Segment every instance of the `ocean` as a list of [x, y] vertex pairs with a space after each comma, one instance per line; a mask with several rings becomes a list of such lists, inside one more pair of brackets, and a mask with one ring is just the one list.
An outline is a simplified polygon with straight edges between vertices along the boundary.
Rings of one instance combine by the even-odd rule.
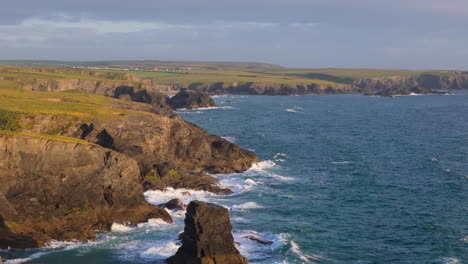
[[[147, 201], [158, 204], [179, 196], [185, 203], [195, 199], [221, 204], [230, 210], [234, 237], [242, 254], [250, 259], [250, 263], [262, 264], [285, 263], [442, 263], [450, 264], [468, 263], [468, 92], [457, 92], [453, 95], [402, 96], [392, 98], [370, 97], [356, 94], [344, 95], [266, 96], [231, 95], [214, 97], [220, 108], [178, 111], [180, 115], [210, 132], [255, 152], [263, 161], [241, 174], [216, 175], [222, 185], [233, 189], [234, 193], [228, 196], [217, 196], [206, 192], [189, 190], [192, 196], [180, 196], [183, 190], [149, 191], [145, 193]], [[99, 232], [97, 241], [86, 243], [66, 243], [57, 241], [42, 249], [1, 251], [9, 260], [5, 263], [161, 263], [179, 248], [176, 238], [183, 229], [184, 211], [170, 212], [177, 223], [169, 224], [155, 219], [135, 227], [114, 224], [111, 232]], [[248, 238], [255, 237], [271, 243], [261, 244]]]

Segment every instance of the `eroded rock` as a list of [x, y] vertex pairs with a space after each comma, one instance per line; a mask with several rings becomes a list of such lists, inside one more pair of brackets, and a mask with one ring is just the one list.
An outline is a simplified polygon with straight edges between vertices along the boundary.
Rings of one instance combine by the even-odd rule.
[[134, 224], [146, 221], [151, 218], [161, 218], [169, 222], [173, 221], [166, 211], [146, 202], [143, 195], [143, 189], [140, 183], [140, 171], [136, 161], [120, 153], [93, 144], [54, 140], [46, 138], [17, 135], [0, 135], [0, 217], [5, 220], [0, 226], [0, 248], [12, 247], [19, 248], [26, 248], [40, 246], [53, 239], [62, 241], [75, 240], [87, 241], [95, 238], [93, 230], [109, 230], [113, 222], [128, 222]]
[[185, 221], [185, 226], [183, 234], [181, 235], [182, 243], [176, 254], [167, 260], [169, 264], [245, 264], [249, 261], [239, 253], [235, 246], [232, 234], [232, 227], [230, 222], [228, 210], [222, 206], [198, 201], [191, 201], [188, 206]]

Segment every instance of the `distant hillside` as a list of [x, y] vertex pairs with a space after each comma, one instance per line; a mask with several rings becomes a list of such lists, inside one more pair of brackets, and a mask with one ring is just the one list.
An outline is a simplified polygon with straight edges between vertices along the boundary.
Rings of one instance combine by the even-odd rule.
[[[101, 90], [103, 95], [111, 95], [118, 86], [125, 86], [165, 93], [175, 93], [181, 88], [205, 92], [211, 94], [244, 94], [267, 95], [315, 94], [358, 93], [387, 96], [416, 93], [433, 93], [440, 90], [468, 90], [468, 72], [464, 71], [376, 69], [296, 69], [256, 65], [259, 67], [241, 67], [241, 63], [214, 64], [197, 62], [199, 68], [181, 67], [189, 65], [182, 62], [171, 62], [173, 68], [156, 67], [148, 69], [138, 66], [141, 64], [130, 64], [129, 68], [122, 68], [120, 62], [108, 62], [115, 66], [110, 67], [94, 66], [87, 68], [76, 66], [39, 67], [27, 67], [23, 66], [9, 67], [0, 67], [0, 86], [12, 86], [30, 90], [60, 90], [77, 89], [89, 91]], [[45, 63], [59, 63], [59, 62], [29, 61], [35, 65]], [[103, 65], [103, 62], [91, 62], [97, 65]], [[153, 65], [143, 61], [141, 65]], [[210, 68], [207, 65], [217, 65]]]
[[221, 62], [173, 61], [145, 60], [137, 61], [139, 60], [131, 61], [66, 61], [44, 60], [0, 60], [0, 65], [9, 66], [22, 66], [45, 67], [92, 67], [103, 68], [107, 67], [111, 68], [130, 69], [136, 69], [134, 68], [150, 70], [152, 69], [169, 68], [175, 69], [180, 68], [209, 69], [247, 68], [282, 68], [281, 66], [267, 63], [249, 62]]

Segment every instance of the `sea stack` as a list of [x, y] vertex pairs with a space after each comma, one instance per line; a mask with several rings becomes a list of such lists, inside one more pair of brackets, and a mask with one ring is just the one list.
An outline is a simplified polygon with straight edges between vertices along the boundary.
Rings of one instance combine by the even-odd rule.
[[248, 260], [239, 253], [234, 244], [234, 239], [231, 232], [232, 228], [229, 217], [229, 213], [227, 209], [221, 206], [209, 203], [198, 201], [191, 201], [188, 206], [186, 215], [184, 232], [181, 234], [182, 244], [175, 255], [171, 257], [166, 261], [170, 264], [247, 264]]

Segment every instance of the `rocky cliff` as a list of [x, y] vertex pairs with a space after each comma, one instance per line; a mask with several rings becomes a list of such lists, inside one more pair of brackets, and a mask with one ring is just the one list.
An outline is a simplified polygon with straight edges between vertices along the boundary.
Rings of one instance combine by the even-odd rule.
[[234, 244], [234, 240], [232, 234], [232, 228], [229, 217], [229, 213], [227, 209], [221, 206], [216, 205], [199, 201], [193, 201], [188, 204], [186, 215], [184, 232], [181, 234], [182, 244], [175, 255], [168, 259], [168, 264], [247, 264], [248, 260], [239, 253]]
[[379, 92], [384, 95], [401, 94], [408, 94], [412, 92], [418, 93], [430, 93], [439, 90], [463, 90], [468, 89], [468, 74], [461, 72], [453, 72], [447, 75], [424, 74], [411, 76], [398, 76], [355, 80], [352, 84], [359, 88], [360, 92], [379, 95]]
[[167, 99], [167, 104], [174, 109], [191, 109], [211, 107], [215, 107], [217, 106], [212, 98], [207, 94], [203, 92], [197, 91], [192, 91], [182, 88], [177, 94], [172, 97]]
[[193, 83], [187, 87], [191, 90], [204, 92], [210, 94], [239, 94], [262, 95], [283, 95], [306, 94], [340, 93], [349, 93], [355, 91], [355, 87], [345, 84], [334, 87], [316, 84], [315, 83], [291, 85], [278, 83], [247, 83], [241, 84], [236, 82], [228, 83], [219, 82], [211, 84], [199, 83]]
[[14, 247], [21, 248], [41, 246], [52, 239], [64, 241], [69, 240], [88, 240], [94, 238], [93, 230], [108, 230], [113, 222], [126, 222], [135, 224], [153, 218], [162, 218], [167, 221], [171, 221], [170, 216], [163, 210], [156, 206], [148, 204], [144, 199], [142, 187], [140, 183], [140, 171], [136, 161], [115, 151], [82, 141], [58, 137], [55, 139], [34, 135], [15, 134], [0, 134], [0, 214], [3, 223], [0, 227], [0, 248]]
[[[204, 173], [227, 173], [244, 171], [248, 169], [259, 160], [253, 152], [245, 150], [217, 136], [211, 135], [200, 128], [183, 120], [180, 116], [166, 116], [145, 112], [138, 111], [118, 118], [81, 120], [73, 117], [63, 116], [37, 115], [24, 118], [22, 122], [24, 132], [39, 134], [52, 134], [77, 138], [120, 152], [136, 160], [140, 169], [143, 181], [147, 182], [146, 187], [160, 189], [166, 187], [201, 189], [216, 192], [223, 192], [215, 185], [216, 181]], [[146, 108], [146, 104], [136, 104], [134, 109]]]

